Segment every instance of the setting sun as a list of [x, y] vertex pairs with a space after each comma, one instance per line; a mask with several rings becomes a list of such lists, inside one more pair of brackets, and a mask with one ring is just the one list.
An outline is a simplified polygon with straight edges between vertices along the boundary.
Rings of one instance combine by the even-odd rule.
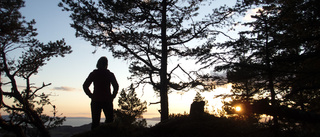
[[241, 112], [241, 108], [242, 107], [239, 106], [235, 107], [235, 110], [239, 112], [240, 110]]

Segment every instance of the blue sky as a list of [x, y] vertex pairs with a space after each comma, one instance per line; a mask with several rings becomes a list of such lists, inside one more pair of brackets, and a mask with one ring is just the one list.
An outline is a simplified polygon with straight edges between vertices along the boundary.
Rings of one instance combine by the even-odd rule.
[[[82, 90], [82, 84], [88, 75], [95, 67], [96, 61], [102, 56], [106, 56], [109, 60], [109, 70], [114, 73], [120, 85], [120, 90], [127, 87], [132, 83], [126, 78], [130, 75], [128, 69], [129, 62], [113, 58], [111, 53], [109, 51], [93, 47], [90, 43], [75, 37], [75, 30], [70, 27], [71, 20], [68, 12], [63, 12], [60, 7], [58, 7], [59, 0], [27, 0], [24, 8], [21, 9], [21, 13], [29, 21], [34, 18], [36, 22], [35, 27], [37, 30], [38, 34], [37, 38], [42, 42], [46, 43], [64, 38], [67, 44], [72, 46], [73, 52], [63, 58], [60, 57], [51, 59], [44, 67], [42, 67], [37, 75], [32, 77], [31, 81], [36, 85], [40, 86], [43, 82], [48, 83], [52, 83], [52, 85], [42, 90], [43, 92], [52, 94], [51, 99], [53, 104], [57, 106], [59, 113], [63, 113], [63, 116], [72, 117], [90, 117], [90, 100]], [[189, 113], [189, 108], [196, 93], [195, 91], [191, 91], [182, 95], [178, 93], [173, 93], [169, 95], [169, 109], [170, 113]], [[214, 90], [217, 92], [209, 92], [201, 94], [209, 101], [209, 110], [213, 107], [218, 107], [222, 104], [217, 100], [213, 100], [214, 95], [230, 91], [230, 85]], [[139, 97], [149, 103], [160, 101], [150, 86], [146, 86], [143, 91], [142, 89], [137, 90]], [[160, 105], [152, 105], [148, 107], [148, 112], [143, 116], [148, 117], [159, 117], [160, 115], [157, 111], [160, 107]], [[226, 1], [220, 0], [214, 5], [221, 5], [221, 3]], [[51, 109], [47, 108], [45, 112], [50, 113]], [[115, 108], [118, 104], [116, 99], [114, 103]], [[91, 53], [96, 50], [98, 51], [94, 54]]]

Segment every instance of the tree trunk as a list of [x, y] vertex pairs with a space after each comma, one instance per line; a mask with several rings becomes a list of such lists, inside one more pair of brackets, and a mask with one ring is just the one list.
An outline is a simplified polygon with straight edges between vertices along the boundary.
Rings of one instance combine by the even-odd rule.
[[166, 7], [167, 5], [166, 0], [163, 0], [162, 3], [162, 15], [161, 28], [161, 32], [162, 50], [161, 66], [160, 75], [160, 98], [161, 104], [161, 121], [163, 121], [167, 120], [169, 115], [168, 102], [168, 88], [167, 69], [167, 59], [168, 55], [167, 51], [167, 47], [166, 28]]
[[274, 88], [274, 73], [271, 64], [271, 57], [269, 47], [270, 49], [269, 40], [269, 30], [266, 22], [266, 43], [265, 48], [266, 60], [267, 74], [268, 88], [271, 94], [271, 102], [273, 114], [273, 128], [275, 136], [276, 137], [280, 136], [279, 135], [279, 130], [278, 113], [278, 105], [276, 101], [276, 94]]
[[31, 118], [32, 123], [37, 129], [40, 133], [40, 136], [43, 137], [49, 137], [51, 136], [48, 130], [45, 126], [42, 120], [41, 121], [41, 116], [37, 114], [37, 112], [31, 109], [28, 101], [25, 105], [27, 105], [26, 108], [27, 113], [26, 111], [26, 113], [29, 118], [30, 120]]

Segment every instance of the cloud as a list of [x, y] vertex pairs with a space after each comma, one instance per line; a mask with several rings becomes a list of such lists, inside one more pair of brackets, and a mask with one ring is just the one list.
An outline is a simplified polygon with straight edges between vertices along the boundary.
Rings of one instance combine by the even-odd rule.
[[245, 21], [253, 21], [254, 19], [250, 16], [256, 15], [259, 10], [262, 10], [262, 8], [260, 7], [256, 8], [255, 8], [248, 11], [247, 12], [244, 18], [242, 19]]
[[61, 87], [54, 87], [53, 90], [66, 91], [76, 91], [76, 88], [69, 87], [63, 86], [59, 86]]

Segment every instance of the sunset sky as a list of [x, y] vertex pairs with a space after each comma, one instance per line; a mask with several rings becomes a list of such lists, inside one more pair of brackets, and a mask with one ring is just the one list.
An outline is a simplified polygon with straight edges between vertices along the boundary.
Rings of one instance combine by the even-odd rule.
[[[52, 83], [52, 85], [42, 90], [42, 91], [53, 95], [50, 98], [53, 104], [57, 106], [59, 113], [63, 113], [62, 116], [71, 117], [90, 117], [90, 100], [82, 90], [82, 85], [85, 79], [94, 68], [95, 70], [96, 61], [102, 56], [106, 56], [109, 60], [109, 70], [115, 74], [120, 86], [119, 93], [123, 88], [127, 87], [132, 83], [126, 78], [130, 76], [128, 69], [129, 62], [113, 58], [111, 53], [106, 50], [93, 47], [90, 43], [75, 37], [75, 30], [70, 27], [71, 20], [69, 16], [70, 13], [61, 11], [61, 8], [57, 6], [60, 0], [26, 0], [25, 7], [20, 10], [23, 16], [25, 16], [27, 21], [35, 19], [36, 23], [35, 28], [37, 28], [38, 35], [37, 38], [42, 42], [46, 43], [64, 38], [67, 44], [72, 46], [73, 52], [63, 58], [60, 57], [51, 59], [45, 66], [41, 68], [39, 73], [32, 77], [31, 81], [37, 86], [41, 86], [43, 82], [46, 83]], [[195, 91], [191, 91], [183, 94], [177, 93], [171, 93], [169, 96], [169, 113], [189, 113], [190, 105], [197, 92]], [[209, 103], [209, 111], [212, 112], [213, 107], [218, 108], [222, 105], [219, 99], [213, 100], [214, 96], [218, 94], [229, 92], [231, 88], [231, 85], [219, 87], [214, 91], [201, 93]], [[156, 95], [150, 86], [146, 86], [144, 90], [140, 89], [136, 90], [139, 98], [144, 101], [145, 99], [148, 103], [153, 102], [158, 102], [160, 98]], [[145, 118], [159, 117], [158, 109], [160, 109], [160, 104], [148, 106], [148, 111], [144, 115]], [[115, 108], [117, 108], [118, 100], [116, 99], [114, 103]], [[218, 0], [217, 4], [212, 5], [221, 5], [222, 0]], [[24, 81], [19, 81], [19, 85], [24, 85]], [[47, 109], [46, 112], [49, 113], [52, 109]], [[94, 54], [92, 52], [96, 50], [98, 51]], [[191, 65], [189, 64], [181, 64], [184, 65]], [[15, 55], [10, 56], [15, 57]]]

